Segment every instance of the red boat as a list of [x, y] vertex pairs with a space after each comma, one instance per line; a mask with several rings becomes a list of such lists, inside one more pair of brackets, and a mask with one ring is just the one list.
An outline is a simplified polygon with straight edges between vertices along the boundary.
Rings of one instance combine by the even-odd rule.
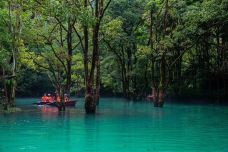
[[[57, 102], [37, 102], [39, 103], [34, 103], [32, 104], [39, 105], [43, 105], [56, 106], [57, 107], [58, 106]], [[71, 100], [67, 102], [65, 102], [65, 106], [70, 107], [75, 107], [75, 105], [77, 101], [78, 100]]]
[[[75, 107], [75, 105], [77, 101], [76, 100], [73, 100], [65, 102], [65, 106], [71, 107]], [[54, 106], [58, 106], [58, 103], [56, 102], [51, 102], [53, 103], [49, 103], [46, 105]]]

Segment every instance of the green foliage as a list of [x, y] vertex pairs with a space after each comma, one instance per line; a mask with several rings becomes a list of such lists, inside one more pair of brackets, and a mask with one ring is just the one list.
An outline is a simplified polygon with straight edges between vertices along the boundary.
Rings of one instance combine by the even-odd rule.
[[[218, 1], [212, 0], [198, 1], [168, 0], [169, 7], [166, 15], [165, 5], [164, 1], [133, 1], [129, 3], [123, 0], [119, 0], [114, 2], [109, 11], [109, 20], [115, 21], [116, 17], [122, 21], [122, 31], [117, 24], [118, 30], [107, 24], [104, 39], [109, 42], [110, 48], [106, 48], [113, 54], [105, 57], [103, 69], [105, 71], [103, 75], [103, 86], [110, 86], [116, 91], [116, 85], [122, 85], [118, 91], [123, 93], [123, 84], [120, 83], [128, 79], [126, 83], [130, 83], [129, 90], [136, 95], [141, 95], [141, 91], [149, 92], [145, 90], [150, 90], [151, 82], [151, 75], [155, 75], [155, 80], [159, 85], [161, 80], [160, 65], [163, 57], [165, 58], [166, 66], [166, 73], [165, 80], [170, 81], [170, 95], [172, 91], [181, 94], [180, 89], [183, 89], [183, 94], [189, 90], [194, 89], [203, 95], [203, 88], [208, 85], [208, 79], [215, 69], [212, 67], [217, 67], [216, 60], [218, 61], [219, 52], [215, 52], [217, 48], [212, 46], [217, 44], [214, 35], [219, 28], [219, 32], [224, 33], [223, 29], [227, 20], [227, 11], [224, 10], [227, 6], [227, 1]], [[207, 59], [211, 65], [207, 71], [202, 67], [205, 66]], [[199, 50], [199, 46], [203, 46], [208, 45], [208, 50]], [[123, 67], [125, 67], [127, 78], [122, 77]], [[205, 51], [209, 51], [209, 57], [202, 56]], [[152, 26], [152, 36], [150, 41], [150, 26]], [[150, 71], [154, 64], [155, 71]], [[112, 56], [115, 58], [111, 63], [110, 60]], [[206, 33], [209, 40], [205, 40]], [[128, 70], [129, 62], [131, 68]], [[116, 30], [117, 35], [112, 30]], [[134, 7], [135, 3], [139, 6]], [[123, 61], [125, 65], [122, 67]]]
[[[166, 0], [113, 0], [110, 5], [101, 23], [99, 37], [99, 42], [101, 66], [102, 88], [116, 93], [120, 93], [137, 98], [142, 97], [151, 92], [151, 86], [156, 86], [168, 84], [166, 89], [172, 94], [185, 94], [189, 91], [198, 95], [204, 92], [205, 88], [211, 87], [211, 92], [222, 90], [225, 92], [227, 88], [223, 85], [227, 80], [227, 68], [226, 64], [227, 60], [227, 34], [228, 4], [227, 0], [169, 0], [166, 7]], [[93, 3], [85, 9], [83, 0], [76, 1], [66, 0], [43, 0], [42, 2], [31, 0], [27, 1], [17, 1], [21, 5], [16, 9], [12, 9], [11, 17], [9, 16], [8, 5], [7, 1], [0, 1], [0, 67], [4, 67], [9, 75], [12, 68], [11, 56], [12, 58], [12, 50], [16, 48], [18, 51], [17, 67], [20, 71], [17, 78], [18, 82], [18, 93], [24, 95], [33, 95], [25, 90], [31, 90], [33, 84], [42, 84], [39, 89], [47, 91], [43, 88], [53, 89], [52, 85], [56, 87], [57, 83], [65, 86], [67, 79], [67, 73], [66, 66], [69, 60], [72, 59], [71, 65], [72, 93], [85, 88], [85, 78], [83, 49], [84, 39], [83, 27], [88, 27], [89, 45], [88, 59], [91, 64], [93, 51], [93, 28], [96, 22], [94, 12]], [[72, 24], [71, 35], [72, 33], [72, 56], [69, 55], [67, 42], [69, 34], [69, 28]], [[18, 23], [18, 15], [21, 22], [21, 29], [17, 29]], [[162, 76], [161, 68], [165, 71], [165, 76]], [[219, 84], [217, 88], [213, 88], [214, 84]], [[11, 30], [10, 25], [15, 29], [13, 33]], [[43, 79], [38, 75], [42, 73]], [[11, 1], [14, 6], [16, 1]], [[165, 66], [161, 67], [164, 61]], [[213, 79], [209, 78], [213, 75]], [[49, 77], [49, 81], [45, 80]]]

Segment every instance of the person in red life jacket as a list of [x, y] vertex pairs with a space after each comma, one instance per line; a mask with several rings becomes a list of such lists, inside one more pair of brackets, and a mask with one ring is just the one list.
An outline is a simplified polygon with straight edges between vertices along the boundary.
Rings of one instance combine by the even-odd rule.
[[46, 102], [47, 100], [47, 98], [46, 93], [42, 96], [42, 100], [41, 98], [42, 102]]
[[61, 98], [59, 94], [56, 94], [56, 102], [61, 102]]
[[69, 102], [69, 98], [67, 94], [64, 94], [64, 102]]
[[51, 94], [48, 94], [46, 102], [51, 102]]

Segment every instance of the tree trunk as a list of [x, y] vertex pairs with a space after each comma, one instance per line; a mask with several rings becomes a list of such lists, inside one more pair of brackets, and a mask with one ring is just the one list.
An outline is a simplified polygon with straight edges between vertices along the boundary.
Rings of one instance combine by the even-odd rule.
[[97, 69], [96, 73], [97, 71], [96, 76], [96, 92], [95, 97], [96, 105], [99, 105], [100, 93], [100, 78], [101, 80], [100, 75], [100, 66], [99, 53], [98, 54]]
[[7, 89], [5, 76], [6, 74], [5, 75], [5, 70], [6, 69], [2, 68], [3, 83], [4, 90], [3, 95], [3, 100], [4, 110], [7, 110], [8, 108], [9, 103], [8, 100], [8, 94]]
[[[99, 98], [100, 94], [100, 69], [99, 50], [99, 36], [100, 24], [105, 11], [110, 3], [112, 1], [110, 0], [107, 4], [105, 8], [104, 9], [103, 4], [104, 0], [95, 0], [95, 24], [93, 28], [93, 48], [92, 63], [90, 71], [90, 74], [88, 74], [88, 82], [85, 84], [87, 85], [86, 88], [87, 88], [85, 100], [85, 109], [87, 113], [95, 113], [96, 111], [96, 102]], [[94, 72], [96, 67], [97, 69], [96, 90], [95, 95], [94, 92], [93, 88], [94, 80]], [[88, 4], [87, 1], [88, 0], [85, 0], [84, 3], [85, 8], [86, 8]], [[85, 31], [84, 29], [84, 33], [86, 33]]]
[[92, 63], [90, 72], [89, 77], [89, 79], [87, 85], [87, 90], [88, 90], [86, 94], [85, 101], [85, 108], [87, 113], [95, 113], [96, 111], [96, 100], [94, 94], [93, 88], [94, 80], [94, 73], [99, 57], [97, 56], [99, 56], [98, 52], [99, 48], [99, 30], [100, 26], [99, 13], [99, 5], [100, 1], [98, 0], [96, 0], [95, 3], [95, 12], [96, 22], [93, 28], [93, 48]]
[[10, 106], [13, 107], [16, 105], [15, 101], [16, 91], [16, 56], [14, 60], [15, 60], [14, 63], [15, 61], [15, 67], [13, 69], [13, 73], [12, 84], [13, 86], [12, 87], [12, 92], [11, 99], [10, 103], [11, 101]]
[[165, 85], [166, 81], [166, 72], [165, 61], [165, 57], [163, 56], [161, 60], [160, 67], [160, 80], [158, 89], [156, 91], [156, 98], [155, 98], [156, 100], [154, 102], [154, 106], [157, 107], [163, 107], [164, 101], [165, 91], [166, 83]]
[[5, 70], [6, 69], [2, 68], [2, 71], [3, 81], [4, 93], [5, 99], [3, 100], [7, 101], [8, 100], [7, 97], [7, 92], [6, 85], [5, 74]]
[[60, 100], [61, 98], [60, 103], [57, 103], [58, 110], [61, 111], [65, 111], [65, 106], [64, 95], [64, 91], [60, 85], [59, 93], [58, 93], [60, 96]]
[[[16, 16], [15, 25], [14, 25], [12, 17], [12, 9], [15, 9], [11, 1], [8, 1], [9, 25], [10, 25], [9, 30], [11, 34], [12, 38], [12, 74], [11, 81], [13, 81], [9, 84], [13, 85], [10, 87], [10, 91], [8, 91], [8, 97], [9, 95], [8, 101], [10, 102], [10, 106], [15, 106], [16, 86], [16, 82], [17, 64], [17, 59], [19, 51], [20, 40], [22, 24], [21, 26], [21, 18], [19, 12], [20, 11], [16, 11]], [[18, 10], [21, 9], [20, 4], [16, 3], [17, 4], [14, 4]], [[10, 92], [10, 96], [9, 94]]]
[[66, 88], [65, 90], [68, 95], [70, 95], [71, 83], [71, 77], [72, 61], [72, 56], [73, 52], [72, 43], [72, 34], [73, 28], [71, 24], [70, 20], [69, 18], [68, 25], [67, 40], [68, 55], [67, 62], [67, 77]]
[[[85, 36], [84, 41], [84, 47], [85, 45], [84, 50], [84, 65], [85, 79], [85, 85], [87, 88], [89, 74], [88, 73], [88, 43], [89, 39], [88, 34], [88, 27], [86, 26], [84, 26], [84, 38]], [[89, 89], [86, 89], [86, 95], [88, 93], [87, 90]], [[86, 6], [87, 4], [87, 0], [85, 0]]]

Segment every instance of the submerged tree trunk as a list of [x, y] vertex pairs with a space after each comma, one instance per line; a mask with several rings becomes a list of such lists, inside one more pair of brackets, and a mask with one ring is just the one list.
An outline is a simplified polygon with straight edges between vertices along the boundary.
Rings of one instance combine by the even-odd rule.
[[95, 113], [96, 109], [96, 100], [97, 94], [95, 94], [100, 92], [94, 92], [94, 86], [93, 88], [94, 80], [94, 74], [95, 68], [97, 64], [96, 64], [98, 61], [98, 46], [99, 46], [98, 42], [99, 30], [99, 26], [97, 22], [94, 28], [93, 37], [93, 52], [92, 63], [90, 72], [89, 79], [87, 83], [87, 92], [85, 100], [85, 108], [87, 113]]
[[[93, 88], [94, 82], [94, 73], [96, 66], [97, 59], [98, 53], [98, 44], [99, 28], [99, 24], [98, 20], [96, 20], [95, 27], [94, 25], [93, 32], [93, 48], [92, 63], [90, 72], [88, 76], [88, 82], [85, 84], [87, 85], [86, 87], [87, 89], [85, 99], [85, 107], [86, 113], [95, 113], [96, 111], [96, 101], [94, 91], [94, 86]], [[97, 0], [95, 2], [95, 11], [96, 19], [99, 19], [98, 18], [98, 5], [99, 1]]]
[[[13, 4], [13, 2], [9, 1], [8, 2], [8, 6], [9, 24], [9, 30], [11, 34], [12, 40], [12, 63], [11, 61], [12, 67], [11, 72], [12, 76], [9, 77], [7, 89], [8, 97], [8, 101], [11, 107], [15, 106], [16, 87], [16, 81], [17, 65], [17, 61], [21, 39], [20, 40], [21, 30], [22, 26], [21, 19], [19, 12], [20, 8], [20, 4], [17, 3]], [[15, 23], [13, 23], [13, 21], [12, 16], [13, 18], [12, 10], [15, 10], [13, 9], [17, 9], [15, 16]]]
[[86, 88], [87, 89], [85, 99], [85, 107], [86, 113], [95, 113], [96, 111], [96, 103], [94, 98], [94, 94], [92, 84], [92, 80], [90, 79], [88, 79], [88, 82]]
[[[86, 79], [87, 79], [86, 86], [85, 105], [86, 114], [87, 113], [95, 113], [96, 111], [96, 104], [98, 100], [99, 102], [100, 90], [100, 72], [99, 47], [99, 34], [101, 21], [103, 17], [105, 12], [109, 5], [111, 1], [111, 0], [108, 1], [105, 7], [103, 7], [104, 0], [95, 0], [95, 10], [94, 8], [95, 14], [95, 24], [93, 27], [93, 50], [91, 67], [90, 72], [88, 75]], [[96, 92], [94, 92], [94, 73], [95, 69], [97, 69], [96, 80]], [[89, 40], [88, 39], [88, 27], [84, 28], [85, 39]], [[88, 3], [88, 1], [86, 0], [84, 2], [84, 8], [87, 9]], [[84, 60], [84, 64], [86, 65], [85, 61], [86, 62], [88, 63], [89, 62]], [[87, 43], [88, 45], [88, 41], [84, 43], [86, 44]], [[86, 71], [86, 70], [87, 66], [85, 69], [85, 73]], [[87, 35], [87, 39], [86, 37]]]
[[57, 102], [57, 106], [59, 111], [65, 111], [65, 106], [64, 95], [64, 91], [60, 85], [59, 91], [58, 89], [58, 94], [60, 97], [60, 102]]
[[87, 113], [95, 113], [96, 111], [96, 97], [98, 97], [97, 93], [99, 93], [99, 91], [97, 92], [97, 89], [94, 95], [94, 90], [93, 86], [94, 82], [94, 72], [97, 65], [97, 63], [99, 59], [99, 51], [98, 53], [99, 47], [99, 36], [100, 22], [99, 18], [100, 14], [99, 9], [100, 0], [95, 0], [95, 14], [96, 22], [93, 28], [93, 48], [92, 63], [90, 72], [89, 77], [89, 79], [87, 83], [87, 91], [85, 99], [85, 109]]
[[165, 57], [163, 56], [161, 60], [160, 67], [160, 80], [159, 85], [156, 91], [156, 95], [154, 103], [155, 108], [156, 107], [163, 107], [164, 101], [165, 92], [166, 84], [166, 72], [165, 61]]
[[[166, 58], [165, 57], [167, 52], [167, 48], [165, 48], [161, 42], [157, 39], [158, 29], [159, 28], [155, 27], [156, 39], [157, 43], [160, 45], [159, 48], [160, 52], [157, 50], [155, 50], [155, 53], [158, 54], [162, 54], [161, 57], [161, 59], [156, 59], [156, 56], [153, 56], [154, 58], [152, 62], [152, 77], [154, 92], [153, 98], [154, 100], [154, 106], [157, 107], [163, 107], [164, 103], [165, 92], [168, 85], [168, 81], [166, 77], [167, 73], [166, 61], [165, 62]], [[164, 13], [162, 26], [163, 30], [160, 34], [161, 38], [165, 38], [165, 37], [168, 33], [167, 29], [168, 23], [168, 16], [169, 10], [168, 12], [169, 6], [169, 0], [164, 0], [163, 2], [165, 7], [164, 8]], [[150, 15], [151, 19], [150, 32], [151, 50], [153, 49], [152, 34], [152, 10]], [[154, 74], [156, 65], [161, 69], [157, 70], [158, 74], [157, 78], [155, 78], [155, 74]], [[159, 17], [158, 15], [157, 17]]]
[[[94, 104], [93, 91], [93, 83], [89, 74], [90, 74], [92, 73], [89, 73], [88, 64], [89, 61], [88, 60], [89, 43], [89, 38], [88, 25], [84, 25], [83, 27], [84, 37], [84, 44], [82, 44], [83, 48], [83, 52], [84, 58], [83, 56], [84, 62], [84, 66], [85, 80], [85, 107], [86, 113], [95, 113], [96, 105]], [[84, 9], [87, 10], [88, 4], [88, 0], [84, 0]]]

